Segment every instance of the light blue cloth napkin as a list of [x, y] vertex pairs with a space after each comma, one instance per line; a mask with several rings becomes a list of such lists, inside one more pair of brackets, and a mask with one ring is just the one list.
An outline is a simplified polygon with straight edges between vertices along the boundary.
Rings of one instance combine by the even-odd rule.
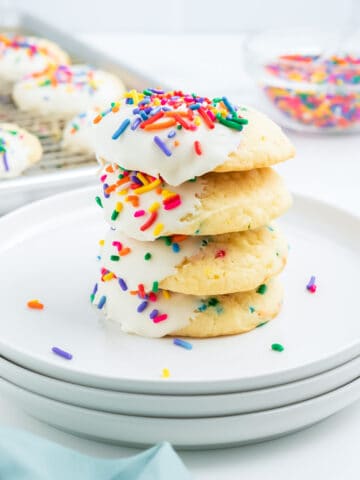
[[165, 442], [155, 446], [135, 456], [125, 459], [100, 459], [86, 456], [25, 432], [7, 428], [0, 428], [0, 480], [7, 480], [154, 480], [188, 480], [192, 478], [181, 460], [169, 444]]

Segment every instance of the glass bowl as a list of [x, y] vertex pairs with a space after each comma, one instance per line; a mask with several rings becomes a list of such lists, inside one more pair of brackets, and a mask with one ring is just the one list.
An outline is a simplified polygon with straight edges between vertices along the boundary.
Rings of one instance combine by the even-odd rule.
[[301, 131], [331, 133], [360, 132], [360, 65], [359, 34], [341, 37], [332, 32], [293, 29], [289, 30], [266, 31], [250, 35], [246, 40], [244, 46], [244, 57], [247, 69], [261, 89], [263, 95], [271, 109], [270, 114], [283, 126]]

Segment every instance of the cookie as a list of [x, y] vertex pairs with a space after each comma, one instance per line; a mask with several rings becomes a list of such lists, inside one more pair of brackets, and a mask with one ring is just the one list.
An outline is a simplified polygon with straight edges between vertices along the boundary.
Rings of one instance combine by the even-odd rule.
[[150, 337], [162, 337], [166, 335], [186, 336], [203, 338], [244, 333], [274, 318], [280, 310], [283, 296], [283, 290], [280, 282], [276, 277], [260, 288], [248, 292], [236, 293], [211, 297], [202, 297], [172, 293], [165, 290], [158, 290], [150, 292], [131, 292], [123, 280], [114, 276], [106, 270], [102, 270], [102, 279], [95, 286], [91, 296], [92, 303], [102, 317], [119, 324], [124, 332]]
[[0, 123], [0, 178], [7, 178], [17, 176], [42, 158], [42, 148], [38, 138], [32, 135], [25, 130], [20, 128], [16, 124]]
[[225, 97], [210, 99], [193, 95], [187, 95], [180, 91], [164, 92], [160, 90], [150, 89], [141, 93], [133, 90], [125, 94], [123, 98], [94, 119], [94, 145], [97, 156], [105, 163], [116, 163], [129, 170], [135, 170], [144, 172], [155, 177], [159, 175], [170, 185], [176, 186], [188, 180], [212, 171], [228, 172], [249, 170], [270, 166], [288, 159], [294, 156], [294, 148], [280, 128], [266, 116], [250, 108], [234, 105]]
[[161, 180], [142, 173], [125, 171], [114, 165], [108, 165], [102, 172], [101, 176], [103, 192], [97, 197], [97, 201], [104, 209], [105, 219], [112, 225], [132, 238], [148, 241], [163, 236], [176, 234], [193, 235], [215, 235], [252, 229], [266, 225], [286, 211], [291, 206], [291, 196], [279, 175], [270, 168], [259, 169], [241, 172], [223, 173], [210, 173], [176, 187], [170, 187]]
[[77, 115], [66, 123], [63, 133], [62, 142], [62, 148], [75, 153], [94, 154], [94, 149], [92, 143], [92, 124], [93, 118], [99, 113], [96, 109], [92, 109]]
[[46, 39], [30, 36], [26, 36], [14, 34], [2, 33], [0, 36], [0, 81], [7, 83], [15, 82], [32, 73], [42, 71], [52, 65], [65, 64], [70, 63], [68, 55], [56, 44]]
[[109, 105], [111, 101], [119, 97], [125, 89], [119, 79], [112, 74], [84, 65], [75, 65], [69, 66], [61, 65], [55, 68], [49, 68], [41, 73], [35, 73], [16, 83], [13, 89], [13, 99], [20, 110], [59, 118], [69, 119], [78, 114], [94, 107], [105, 108]]
[[110, 230], [101, 244], [101, 263], [105, 268], [124, 280], [130, 290], [136, 290], [140, 282], [149, 291], [156, 283], [160, 288], [179, 293], [194, 295], [217, 295], [251, 290], [279, 273], [285, 267], [288, 251], [287, 242], [279, 230], [272, 225], [254, 230], [219, 235], [211, 237], [191, 237], [179, 236], [167, 237], [151, 242], [144, 242], [132, 239], [118, 231]]

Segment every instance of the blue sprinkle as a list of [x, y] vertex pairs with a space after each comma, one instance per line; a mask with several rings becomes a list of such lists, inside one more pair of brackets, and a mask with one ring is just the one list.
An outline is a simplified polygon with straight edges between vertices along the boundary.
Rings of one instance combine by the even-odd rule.
[[119, 277], [118, 282], [120, 286], [123, 291], [127, 291], [128, 288], [126, 283], [125, 282], [121, 277], [120, 279]]
[[174, 338], [173, 340], [173, 344], [179, 346], [188, 350], [191, 350], [193, 348], [192, 344], [184, 340], [178, 338]]
[[143, 111], [140, 111], [139, 113], [142, 119], [142, 120], [146, 120], [148, 119], [148, 115], [145, 115], [147, 114]]
[[132, 110], [133, 115], [134, 114], [138, 114], [140, 111], [140, 109], [138, 108], [136, 108]]
[[192, 110], [196, 110], [200, 108], [201, 108], [201, 104], [197, 103], [191, 105], [188, 107]]
[[176, 132], [175, 130], [171, 130], [168, 134], [168, 136], [167, 134], [168, 138], [174, 138], [176, 136]]
[[143, 105], [147, 105], [146, 104], [150, 103], [151, 99], [149, 97], [145, 97], [142, 101], [137, 104], [141, 106]]
[[234, 113], [234, 109], [232, 105], [230, 103], [228, 99], [224, 96], [223, 98], [222, 96], [222, 100], [225, 105], [230, 113]]
[[60, 356], [65, 359], [70, 360], [73, 358], [73, 355], [70, 353], [63, 350], [58, 347], [52, 347], [52, 352], [57, 355]]
[[249, 309], [250, 313], [254, 313], [255, 312], [255, 308], [251, 306], [249, 306]]
[[157, 146], [161, 149], [166, 156], [171, 156], [172, 154], [172, 153], [167, 146], [158, 136], [154, 136], [154, 141]]
[[100, 261], [101, 260], [101, 256], [99, 255], [98, 254], [96, 258], [98, 258], [96, 259]]
[[131, 126], [131, 130], [136, 130], [142, 121], [143, 120], [139, 117], [137, 117], [134, 121]]
[[133, 104], [134, 102], [132, 98], [127, 98], [126, 100], [126, 104]]
[[207, 305], [204, 303], [202, 304], [198, 307], [198, 311], [202, 312], [206, 310], [207, 309]]
[[137, 312], [140, 313], [144, 311], [147, 307], [148, 306], [148, 302], [147, 301], [143, 301], [137, 308]]
[[94, 286], [92, 293], [92, 295], [95, 295], [98, 289], [98, 285], [97, 282]]
[[153, 310], [152, 311], [149, 316], [151, 319], [156, 318], [154, 317], [158, 316], [159, 312], [159, 310], [155, 309]]
[[102, 296], [99, 301], [97, 307], [99, 308], [97, 309], [102, 309], [106, 302], [106, 296]]
[[172, 243], [172, 249], [174, 253], [178, 253], [180, 250], [180, 245], [177, 243]]
[[119, 138], [122, 133], [127, 129], [130, 124], [130, 119], [125, 119], [119, 127], [114, 133], [112, 136], [112, 139], [115, 140]]
[[103, 186], [104, 196], [105, 198], [109, 198], [110, 196], [110, 195], [106, 193], [106, 191], [109, 186], [107, 183], [104, 183]]
[[274, 231], [274, 228], [270, 226], [265, 227], [270, 231]]

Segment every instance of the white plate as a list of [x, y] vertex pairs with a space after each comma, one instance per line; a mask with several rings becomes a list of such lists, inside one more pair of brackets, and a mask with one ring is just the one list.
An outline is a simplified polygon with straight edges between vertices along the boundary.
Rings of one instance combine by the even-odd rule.
[[0, 357], [0, 377], [34, 393], [68, 404], [107, 412], [154, 417], [183, 418], [234, 415], [281, 407], [294, 403], [306, 400], [333, 390], [350, 382], [360, 376], [360, 356], [341, 366], [321, 374], [299, 381], [271, 388], [218, 395], [194, 395], [186, 396], [156, 395], [136, 394], [97, 389], [64, 382], [48, 377], [20, 367]]
[[37, 419], [66, 431], [93, 439], [136, 446], [149, 445], [166, 440], [180, 448], [212, 448], [263, 441], [292, 432], [311, 425], [331, 415], [360, 398], [360, 378], [342, 387], [316, 398], [281, 408], [234, 416], [184, 419], [155, 418], [107, 413], [73, 406], [55, 401], [20, 388], [4, 380], [0, 380], [0, 389], [26, 412]]
[[[220, 393], [266, 387], [298, 380], [338, 366], [360, 354], [360, 324], [354, 303], [355, 285], [360, 267], [360, 220], [352, 215], [317, 201], [297, 196], [292, 210], [281, 221], [291, 246], [290, 259], [284, 278], [286, 289], [285, 303], [281, 315], [274, 321], [245, 335], [192, 341], [193, 349], [189, 351], [173, 345], [171, 339], [151, 339], [119, 333], [114, 327], [100, 323], [88, 300], [99, 266], [96, 262], [97, 244], [105, 229], [101, 210], [95, 205], [94, 197], [98, 190], [92, 187], [62, 194], [30, 205], [0, 219], [0, 263], [2, 275], [0, 281], [1, 314], [0, 319], [0, 353], [16, 363], [56, 378], [90, 386], [142, 393]], [[67, 361], [51, 353], [54, 344], [74, 354], [73, 361]], [[39, 298], [45, 305], [44, 312], [29, 310], [25, 303], [32, 298]], [[312, 295], [304, 288], [311, 274], [317, 276], [318, 291]], [[273, 352], [270, 347], [273, 342], [281, 342], [286, 347], [283, 353]], [[162, 380], [161, 373], [164, 367], [170, 369], [171, 378]]]

